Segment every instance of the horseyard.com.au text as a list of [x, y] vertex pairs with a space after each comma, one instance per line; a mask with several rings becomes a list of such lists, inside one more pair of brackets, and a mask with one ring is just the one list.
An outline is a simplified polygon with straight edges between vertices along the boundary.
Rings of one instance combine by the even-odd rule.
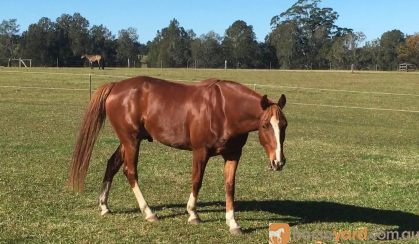
[[320, 231], [315, 231], [301, 230], [295, 227], [291, 229], [287, 223], [271, 223], [269, 226], [269, 243], [276, 244], [285, 244], [291, 241], [293, 242], [304, 241], [317, 241], [321, 242], [326, 241], [332, 241], [337, 242], [348, 241], [387, 240], [419, 240], [419, 230], [403, 231], [392, 230], [378, 231], [370, 231], [365, 227], [353, 230], [342, 230]]

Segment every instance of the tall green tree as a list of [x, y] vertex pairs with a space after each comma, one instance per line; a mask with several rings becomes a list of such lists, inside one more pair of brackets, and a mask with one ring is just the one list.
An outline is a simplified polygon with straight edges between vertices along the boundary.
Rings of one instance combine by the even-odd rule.
[[256, 36], [253, 30], [252, 25], [247, 25], [246, 21], [237, 20], [225, 31], [225, 35], [222, 44], [226, 58], [234, 67], [241, 68], [239, 67], [245, 68], [254, 67], [256, 55], [257, 45]]
[[93, 25], [89, 31], [89, 42], [90, 46], [87, 51], [87, 53], [92, 54], [98, 54], [102, 55], [107, 66], [110, 65], [115, 65], [116, 57], [116, 48], [117, 44], [115, 38], [109, 29], [102, 25]]
[[89, 23], [87, 19], [80, 15], [80, 13], [75, 13], [72, 15], [64, 14], [57, 18], [56, 22], [57, 26], [56, 30], [58, 35], [57, 41], [60, 47], [59, 51], [59, 55], [60, 65], [65, 66], [79, 66], [85, 62], [80, 58], [83, 54], [87, 52], [89, 47]]
[[415, 34], [407, 37], [405, 43], [400, 46], [398, 50], [398, 57], [401, 62], [408, 62], [416, 65], [419, 66], [419, 33]]
[[118, 34], [117, 44], [116, 55], [118, 60], [120, 64], [125, 65], [127, 64], [128, 60], [133, 61], [138, 59], [139, 51], [139, 45], [140, 47], [138, 40], [139, 37], [135, 28], [129, 27], [130, 28], [120, 30]]
[[79, 13], [75, 13], [72, 15], [64, 14], [57, 19], [58, 27], [62, 29], [65, 33], [68, 39], [72, 53], [77, 56], [81, 55], [87, 51], [89, 37], [89, 21], [85, 18]]
[[100, 54], [104, 52], [107, 48], [108, 47], [110, 42], [111, 42], [115, 39], [111, 32], [109, 29], [102, 25], [94, 25], [90, 28], [89, 33], [89, 40], [90, 46], [88, 52], [91, 53]]
[[175, 19], [170, 21], [169, 26], [157, 32], [157, 35], [149, 45], [148, 50], [149, 48], [148, 57], [149, 65], [153, 67], [158, 67], [161, 65], [164, 67], [186, 67], [191, 60], [191, 45], [194, 35], [192, 31], [187, 32], [184, 28], [180, 26], [179, 22]]
[[[271, 21], [271, 26], [273, 30], [270, 36], [270, 43], [277, 49], [278, 59], [282, 67], [287, 68], [321, 68], [327, 66], [329, 62], [327, 58], [327, 47], [331, 46], [332, 39], [339, 34], [342, 28], [334, 25], [338, 17], [338, 13], [331, 8], [320, 8], [319, 4], [322, 0], [299, 0], [284, 12], [273, 17]], [[287, 38], [287, 32], [289, 33]], [[283, 40], [284, 38], [289, 40]], [[293, 60], [290, 60], [291, 56]]]
[[386, 70], [397, 70], [399, 62], [400, 62], [398, 56], [398, 51], [400, 47], [405, 41], [405, 37], [403, 33], [399, 30], [394, 30], [383, 33], [380, 39], [380, 58], [379, 65], [381, 69]]
[[208, 68], [218, 68], [223, 67], [224, 61], [222, 53], [222, 49], [221, 42], [222, 38], [216, 32], [211, 31], [206, 34], [202, 35], [198, 38], [196, 38], [192, 41], [191, 48], [192, 62], [194, 63], [196, 62], [197, 67]]
[[3, 20], [0, 24], [0, 56], [6, 57], [9, 58], [16, 58], [16, 57], [18, 50], [19, 37], [18, 33], [19, 31], [19, 26], [16, 19], [11, 19], [7, 20]]
[[350, 69], [352, 64], [359, 66], [357, 58], [358, 56], [358, 52], [360, 51], [359, 46], [365, 39], [365, 35], [361, 32], [354, 32], [350, 31], [345, 34], [342, 34], [333, 38], [333, 41], [329, 50], [328, 57], [331, 66], [335, 69]]
[[300, 37], [301, 34], [296, 22], [291, 21], [286, 23], [281, 24], [274, 28], [272, 32], [269, 34], [268, 39], [269, 44], [275, 48], [277, 58], [281, 69], [287, 69], [299, 67], [304, 63], [303, 56], [304, 58], [303, 46], [302, 41]]
[[268, 41], [264, 41], [266, 42], [259, 42], [256, 51], [256, 56], [255, 63], [253, 64], [255, 68], [261, 68], [265, 69], [272, 68], [277, 68], [278, 66], [278, 60], [276, 55], [275, 48], [271, 45], [270, 45]]
[[372, 41], [366, 42], [364, 46], [360, 48], [357, 54], [357, 59], [358, 65], [360, 69], [373, 70], [379, 69], [378, 68], [378, 61], [379, 57], [380, 47], [379, 39], [377, 39]]
[[43, 17], [35, 24], [31, 24], [28, 28], [28, 30], [22, 33], [21, 48], [21, 53], [23, 57], [32, 58], [32, 65], [37, 66], [51, 66], [56, 64], [56, 60], [59, 56], [59, 51], [60, 47], [56, 30], [56, 24], [48, 18]]

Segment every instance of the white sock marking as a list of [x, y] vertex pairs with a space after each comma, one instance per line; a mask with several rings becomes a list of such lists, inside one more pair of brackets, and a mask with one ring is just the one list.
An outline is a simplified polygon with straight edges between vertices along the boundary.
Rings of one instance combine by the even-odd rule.
[[107, 205], [109, 193], [111, 183], [107, 181], [107, 182], [103, 183], [106, 185], [103, 188], [103, 190], [99, 198], [99, 206], [101, 210], [101, 215], [103, 215], [109, 212], [109, 209]]
[[187, 212], [189, 213], [190, 217], [189, 216], [188, 221], [190, 221], [194, 219], [198, 218], [196, 211], [196, 204], [197, 200], [193, 195], [193, 193], [191, 193], [187, 204]]
[[233, 229], [240, 228], [240, 227], [236, 221], [234, 215], [234, 210], [232, 210], [227, 212], [226, 213], [226, 224], [231, 228], [229, 229]]
[[147, 204], [139, 187], [137, 183], [134, 184], [136, 185], [132, 188], [135, 195], [140, 208], [141, 212], [145, 214], [147, 218], [153, 215], [152, 211], [151, 210]]

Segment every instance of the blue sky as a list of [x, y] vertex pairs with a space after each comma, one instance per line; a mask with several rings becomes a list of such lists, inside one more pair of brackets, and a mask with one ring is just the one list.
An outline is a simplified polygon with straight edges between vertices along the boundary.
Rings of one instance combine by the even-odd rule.
[[[226, 29], [236, 20], [241, 19], [252, 25], [259, 41], [263, 40], [270, 31], [270, 21], [272, 17], [288, 9], [297, 0], [213, 0], [209, 1], [189, 0], [160, 0], [156, 1], [122, 0], [118, 1], [94, 0], [49, 1], [43, 0], [21, 0], [17, 1], [1, 1], [0, 16], [0, 21], [5, 19], [16, 18], [23, 32], [31, 23], [35, 23], [42, 17], [47, 17], [55, 21], [57, 17], [64, 13], [72, 14], [78, 12], [90, 21], [90, 26], [104, 24], [115, 36], [119, 30], [133, 27], [137, 29], [141, 44], [155, 37], [156, 31], [168, 26], [171, 19], [176, 18], [185, 29], [193, 29], [198, 36], [212, 30], [223, 36]], [[380, 37], [382, 33], [396, 28], [407, 34], [413, 34], [419, 31], [419, 0], [322, 0], [321, 7], [331, 7], [340, 14], [337, 25], [364, 32], [369, 41]]]

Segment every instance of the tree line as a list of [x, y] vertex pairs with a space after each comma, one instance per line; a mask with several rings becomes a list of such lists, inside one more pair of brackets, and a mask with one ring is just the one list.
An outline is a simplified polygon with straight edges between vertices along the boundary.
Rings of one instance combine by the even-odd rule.
[[185, 30], [176, 19], [171, 20], [168, 26], [158, 31], [153, 40], [143, 44], [139, 42], [137, 30], [132, 27], [120, 30], [116, 37], [105, 25], [94, 25], [90, 27], [89, 21], [78, 13], [61, 15], [54, 21], [44, 17], [19, 34], [19, 26], [16, 19], [3, 20], [0, 26], [0, 59], [0, 66], [9, 58], [31, 58], [33, 66], [54, 66], [67, 67], [84, 65], [84, 61], [79, 57], [84, 54], [100, 54], [104, 57], [106, 66], [114, 66], [141, 65], [152, 67], [177, 67], [222, 68], [226, 65], [230, 68], [264, 68], [299, 69], [349, 69], [353, 64], [356, 69], [375, 70], [396, 70], [399, 63], [408, 62], [419, 66], [419, 34], [406, 35], [399, 30], [391, 30], [384, 33], [376, 40], [365, 42], [366, 36], [349, 28], [337, 26], [338, 13], [331, 8], [319, 7], [320, 0], [298, 0], [290, 8], [271, 19], [271, 31], [262, 42], [258, 42], [252, 26], [241, 20], [236, 21], [226, 29], [223, 36], [211, 31], [200, 36], [196, 35], [193, 30]]

